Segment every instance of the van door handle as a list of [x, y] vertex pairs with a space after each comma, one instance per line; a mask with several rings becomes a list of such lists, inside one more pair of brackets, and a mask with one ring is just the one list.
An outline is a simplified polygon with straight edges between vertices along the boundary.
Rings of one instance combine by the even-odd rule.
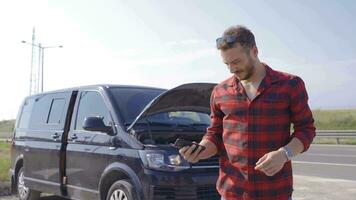
[[74, 135], [71, 135], [70, 139], [71, 139], [74, 143], [77, 138], [78, 140], [78, 136], [76, 134], [72, 134]]
[[108, 148], [111, 150], [116, 150], [120, 145], [122, 141], [122, 139], [118, 137], [112, 137], [110, 140], [111, 146]]
[[115, 150], [119, 147], [116, 147], [110, 146], [109, 149], [111, 150]]
[[54, 133], [52, 136], [52, 138], [55, 140], [53, 141], [57, 141], [57, 139], [61, 136], [57, 133]]

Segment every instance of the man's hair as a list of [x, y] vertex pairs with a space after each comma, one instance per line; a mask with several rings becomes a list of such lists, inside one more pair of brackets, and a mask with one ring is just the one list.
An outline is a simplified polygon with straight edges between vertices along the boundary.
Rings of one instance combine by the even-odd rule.
[[236, 36], [237, 38], [235, 43], [231, 44], [226, 43], [226, 41], [223, 45], [216, 47], [220, 50], [226, 50], [231, 48], [234, 47], [234, 44], [238, 43], [246, 50], [248, 50], [255, 46], [256, 46], [255, 38], [253, 33], [247, 28], [243, 26], [239, 25], [234, 25], [236, 26], [232, 26], [226, 29], [223, 34], [223, 37], [230, 36]]

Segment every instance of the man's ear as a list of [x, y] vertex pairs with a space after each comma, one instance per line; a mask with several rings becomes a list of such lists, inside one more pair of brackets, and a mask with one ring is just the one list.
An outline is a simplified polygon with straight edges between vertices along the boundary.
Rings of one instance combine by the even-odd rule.
[[255, 46], [253, 46], [251, 50], [252, 51], [252, 55], [255, 57], [259, 56], [258, 55], [258, 48]]

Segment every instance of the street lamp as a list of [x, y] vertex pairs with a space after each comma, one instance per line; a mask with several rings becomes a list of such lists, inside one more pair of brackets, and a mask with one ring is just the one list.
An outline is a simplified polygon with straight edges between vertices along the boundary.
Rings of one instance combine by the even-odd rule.
[[43, 74], [44, 66], [43, 68], [44, 64], [44, 49], [53, 48], [63, 48], [63, 46], [62, 45], [52, 46], [42, 46], [41, 43], [36, 44], [28, 42], [27, 42], [23, 40], [22, 42], [21, 40], [22, 43], [37, 47], [39, 48], [39, 51], [41, 59], [40, 58], [41, 62], [41, 92], [43, 92], [44, 72]]

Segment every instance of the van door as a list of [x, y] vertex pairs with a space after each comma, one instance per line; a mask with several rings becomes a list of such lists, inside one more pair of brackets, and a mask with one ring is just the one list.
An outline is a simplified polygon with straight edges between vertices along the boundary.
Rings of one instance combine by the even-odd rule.
[[59, 186], [60, 186], [59, 170], [60, 152], [62, 137], [64, 131], [65, 119], [68, 108], [71, 92], [59, 92], [61, 93], [41, 94], [35, 97], [32, 113], [30, 119], [29, 128], [24, 135], [26, 143], [24, 149], [24, 173], [26, 185], [30, 186], [31, 188], [39, 191], [43, 191], [56, 194], [60, 194]]
[[98, 190], [100, 177], [106, 167], [112, 158], [108, 152], [109, 150], [111, 137], [105, 133], [93, 131], [85, 131], [82, 126], [85, 118], [88, 117], [94, 117], [99, 116], [103, 118], [105, 124], [109, 127], [112, 122], [112, 117], [101, 93], [97, 91], [82, 91], [79, 95], [79, 101], [77, 101], [75, 106], [71, 124], [71, 128], [68, 135], [68, 142], [66, 156], [67, 189], [69, 197], [81, 199], [99, 199], [99, 194]]

